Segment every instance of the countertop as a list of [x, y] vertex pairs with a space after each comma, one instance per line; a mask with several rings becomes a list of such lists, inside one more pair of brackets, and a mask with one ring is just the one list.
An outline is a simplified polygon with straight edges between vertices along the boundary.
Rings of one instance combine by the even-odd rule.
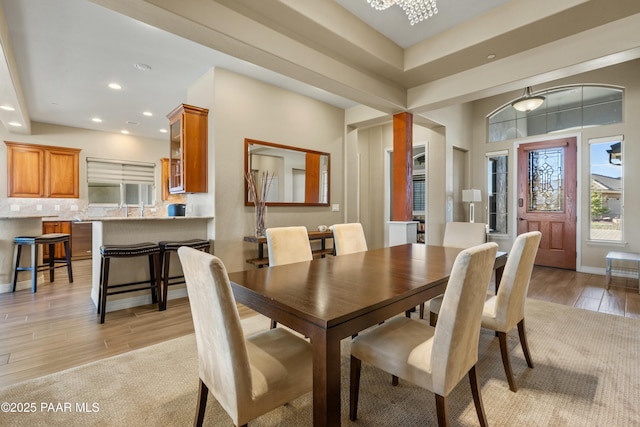
[[213, 219], [213, 216], [180, 216], [172, 217], [165, 216], [161, 217], [96, 217], [78, 218], [74, 218], [74, 221], [91, 221], [95, 222], [118, 221], [138, 221], [161, 220], [182, 220], [205, 219]]
[[25, 219], [42, 218], [42, 219], [50, 217], [50, 215], [2, 215], [1, 217], [0, 215], [0, 219]]

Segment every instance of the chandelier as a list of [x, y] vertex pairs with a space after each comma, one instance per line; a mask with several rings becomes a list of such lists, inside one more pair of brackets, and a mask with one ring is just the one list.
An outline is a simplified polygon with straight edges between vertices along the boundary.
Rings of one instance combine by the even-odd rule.
[[438, 13], [438, 10], [436, 4], [436, 0], [367, 0], [375, 10], [384, 10], [397, 3], [405, 12], [412, 26]]

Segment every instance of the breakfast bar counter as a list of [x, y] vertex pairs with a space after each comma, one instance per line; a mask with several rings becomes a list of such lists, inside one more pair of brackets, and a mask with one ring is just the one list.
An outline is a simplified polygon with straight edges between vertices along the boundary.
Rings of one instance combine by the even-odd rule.
[[[130, 244], [148, 242], [157, 243], [161, 241], [179, 241], [193, 239], [211, 239], [213, 227], [213, 217], [195, 217], [183, 216], [181, 217], [117, 217], [91, 218], [93, 226], [92, 231], [92, 285], [91, 298], [97, 307], [99, 294], [101, 257], [100, 250], [101, 245]], [[109, 275], [109, 283], [124, 283], [147, 280], [149, 271], [148, 260], [144, 257], [116, 259], [112, 263]], [[107, 302], [107, 312], [151, 303], [151, 297], [149, 292], [140, 291], [124, 294], [110, 296]], [[172, 261], [172, 275], [180, 272], [179, 262]], [[186, 295], [186, 291], [182, 288], [174, 292]]]

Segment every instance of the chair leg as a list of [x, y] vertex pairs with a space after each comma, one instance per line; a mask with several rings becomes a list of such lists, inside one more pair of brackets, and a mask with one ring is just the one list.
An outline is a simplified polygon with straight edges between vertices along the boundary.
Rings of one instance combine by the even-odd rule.
[[524, 318], [517, 324], [520, 341], [527, 364], [529, 368], [534, 368], [532, 361], [526, 337], [525, 327], [524, 322]]
[[162, 262], [162, 267], [163, 271], [162, 278], [162, 290], [161, 305], [160, 310], [164, 310], [166, 309], [168, 293], [169, 280], [170, 262], [170, 251], [164, 251], [164, 252], [161, 258]]
[[63, 242], [64, 246], [66, 263], [68, 276], [69, 283], [73, 283], [73, 277], [71, 259], [71, 252], [69, 246], [69, 241], [65, 241]]
[[50, 282], [54, 282], [55, 278], [55, 258], [54, 254], [55, 250], [55, 244], [49, 244], [49, 259], [48, 261], [49, 265], [48, 269], [49, 269]]
[[208, 388], [200, 378], [199, 382], [197, 402], [196, 415], [194, 421], [194, 427], [202, 427], [203, 423], [208, 395]]
[[17, 243], [15, 250], [14, 249], [15, 255], [15, 266], [13, 275], [12, 288], [12, 292], [16, 291], [18, 272], [20, 258], [22, 249], [22, 245], [18, 244]]
[[32, 292], [35, 293], [37, 292], [38, 260], [38, 244], [34, 243], [31, 247], [31, 262], [32, 284]]
[[397, 376], [393, 375], [392, 376], [392, 386], [397, 386], [399, 383], [399, 378]]
[[271, 324], [270, 329], [275, 329], [277, 326], [277, 322], [275, 320], [271, 320]]
[[439, 315], [435, 313], [430, 311], [429, 320], [430, 326], [435, 327], [437, 323], [438, 316]]
[[100, 316], [100, 323], [103, 324], [105, 320], [106, 310], [106, 305], [108, 282], [108, 275], [109, 271], [110, 259], [108, 258], [103, 258], [102, 263], [101, 280], [100, 289], [101, 291], [99, 304], [100, 304], [99, 310]]
[[151, 291], [152, 303], [158, 303], [158, 296], [159, 284], [158, 282], [160, 274], [159, 267], [159, 256], [157, 253], [149, 255], [149, 264], [150, 280], [149, 280]]
[[489, 425], [488, 424], [484, 410], [477, 376], [476, 367], [475, 364], [470, 370], [468, 374], [473, 398], [476, 409], [477, 414], [481, 427], [485, 427]]
[[508, 350], [507, 339], [507, 334], [504, 332], [498, 332], [499, 343], [500, 345], [501, 355], [509, 387], [512, 392], [517, 392], [517, 388], [513, 377]]
[[449, 425], [448, 420], [448, 413], [446, 397], [435, 394], [438, 425], [440, 427], [445, 427]]
[[360, 378], [361, 368], [361, 360], [351, 355], [350, 362], [350, 410], [349, 414], [350, 420], [355, 421], [357, 418], [357, 413], [359, 393]]

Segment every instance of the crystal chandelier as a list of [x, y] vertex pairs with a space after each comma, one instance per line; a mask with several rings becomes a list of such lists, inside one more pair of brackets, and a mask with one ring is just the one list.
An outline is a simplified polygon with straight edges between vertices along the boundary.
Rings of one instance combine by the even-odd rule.
[[406, 13], [411, 25], [414, 25], [438, 13], [438, 10], [436, 4], [436, 0], [367, 0], [375, 10], [383, 10], [397, 3]]

